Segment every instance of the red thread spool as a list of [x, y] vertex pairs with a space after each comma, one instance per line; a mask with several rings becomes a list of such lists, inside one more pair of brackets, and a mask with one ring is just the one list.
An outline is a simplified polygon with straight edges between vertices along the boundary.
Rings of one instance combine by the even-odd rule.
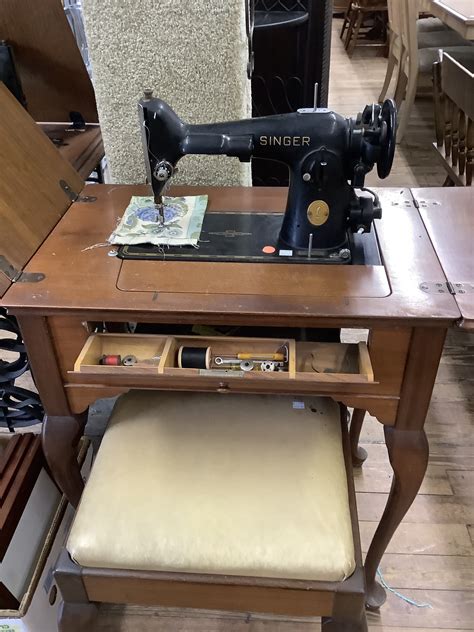
[[120, 366], [122, 361], [121, 356], [119, 355], [103, 355], [100, 360], [100, 364], [102, 365], [111, 366]]

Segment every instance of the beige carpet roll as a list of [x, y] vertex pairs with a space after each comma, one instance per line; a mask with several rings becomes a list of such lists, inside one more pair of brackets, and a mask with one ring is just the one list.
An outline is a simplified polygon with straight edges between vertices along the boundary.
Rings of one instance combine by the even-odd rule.
[[[246, 75], [247, 55], [244, 0], [159, 0], [83, 0], [84, 19], [89, 46], [99, 117], [113, 183], [139, 183], [145, 181], [145, 167], [138, 123], [137, 103], [145, 88], [152, 88], [155, 95], [167, 101], [183, 120], [194, 124], [246, 118], [251, 114], [250, 85]], [[229, 185], [250, 184], [250, 165], [225, 156], [189, 156], [180, 161], [180, 172], [173, 181], [185, 184]]]

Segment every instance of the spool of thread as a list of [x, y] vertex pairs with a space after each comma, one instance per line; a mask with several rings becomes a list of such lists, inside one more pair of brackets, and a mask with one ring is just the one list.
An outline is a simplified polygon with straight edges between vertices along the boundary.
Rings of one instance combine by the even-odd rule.
[[99, 363], [99, 364], [109, 366], [119, 366], [121, 365], [122, 359], [120, 355], [114, 355], [110, 354], [108, 355], [104, 355], [100, 358]]
[[177, 363], [179, 368], [185, 368], [208, 369], [210, 368], [211, 356], [211, 347], [204, 348], [202, 347], [187, 347], [181, 346], [178, 351]]

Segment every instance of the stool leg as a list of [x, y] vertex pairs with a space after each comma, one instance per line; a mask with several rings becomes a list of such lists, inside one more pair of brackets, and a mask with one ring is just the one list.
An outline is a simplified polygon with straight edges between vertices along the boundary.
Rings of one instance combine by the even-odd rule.
[[321, 628], [322, 632], [368, 632], [367, 620], [364, 614], [363, 620], [357, 623], [351, 623], [339, 621], [339, 622], [333, 618], [325, 617], [322, 618]]
[[84, 485], [77, 459], [77, 445], [82, 435], [87, 419], [87, 412], [80, 415], [72, 416], [46, 416], [43, 424], [42, 435], [43, 450], [54, 480], [58, 486], [73, 506], [77, 507]]
[[342, 588], [335, 593], [333, 608], [331, 616], [327, 617], [322, 617], [322, 632], [368, 632], [365, 610], [365, 598], [363, 569], [358, 567], [351, 576], [343, 582]]
[[353, 467], [360, 467], [367, 458], [367, 454], [366, 450], [358, 445], [364, 419], [366, 411], [362, 409], [354, 409], [351, 420], [349, 436], [350, 436], [350, 441], [352, 461]]
[[98, 613], [98, 607], [95, 603], [82, 604], [63, 602], [59, 610], [58, 627], [58, 632], [93, 632], [93, 625]]
[[85, 587], [82, 578], [82, 567], [76, 564], [71, 560], [67, 551], [63, 549], [56, 564], [54, 572], [54, 577], [64, 601], [60, 607], [58, 619], [58, 628], [59, 632], [93, 632], [94, 628], [94, 622], [98, 613], [98, 604], [89, 601]]

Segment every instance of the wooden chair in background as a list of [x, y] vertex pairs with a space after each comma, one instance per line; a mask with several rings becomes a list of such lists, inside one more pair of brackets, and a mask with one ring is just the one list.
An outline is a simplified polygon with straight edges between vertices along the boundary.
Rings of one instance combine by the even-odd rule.
[[[345, 39], [345, 48], [349, 56], [353, 56], [352, 55], [356, 46], [365, 46], [386, 48], [386, 40], [387, 4], [386, 0], [351, 0], [348, 4], [345, 14], [344, 20], [340, 35], [341, 39]], [[383, 37], [371, 40], [368, 36], [369, 32], [373, 31], [377, 26], [377, 21]], [[368, 18], [376, 18], [369, 21]]]
[[433, 144], [433, 148], [441, 163], [447, 172], [445, 185], [472, 186], [474, 154], [474, 56], [465, 59], [466, 66], [446, 53], [441, 53], [439, 59], [433, 66], [433, 74], [436, 140]]
[[474, 55], [474, 46], [455, 32], [438, 21], [431, 18], [419, 19], [420, 11], [426, 8], [423, 0], [388, 0], [388, 7], [390, 38], [389, 56], [386, 75], [379, 100], [384, 101], [395, 71], [397, 76], [394, 92], [394, 98], [400, 111], [397, 141], [401, 142], [404, 136], [418, 89], [427, 89], [428, 94], [432, 95], [432, 67], [438, 56], [438, 49], [443, 49], [455, 58], [459, 56]]

